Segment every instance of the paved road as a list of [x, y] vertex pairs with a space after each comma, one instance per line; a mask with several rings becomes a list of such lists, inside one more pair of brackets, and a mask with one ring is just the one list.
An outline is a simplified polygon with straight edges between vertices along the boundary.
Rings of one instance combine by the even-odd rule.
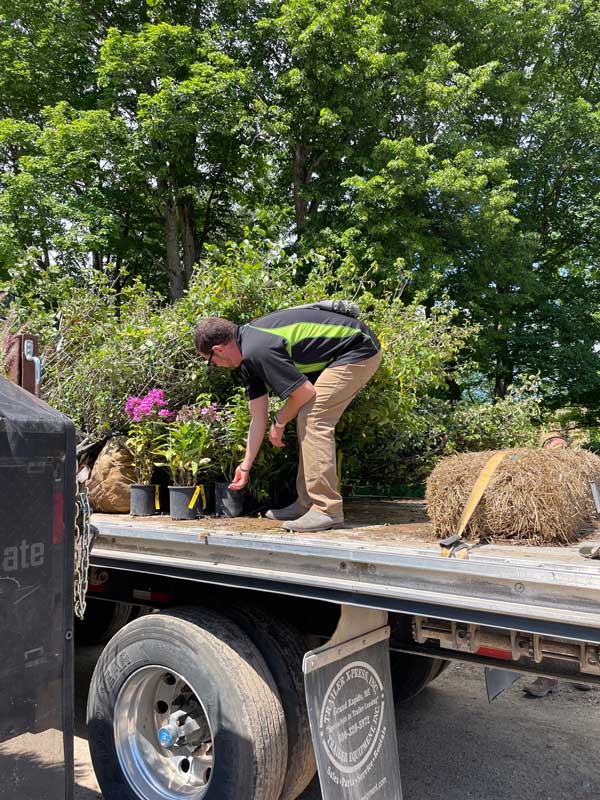
[[[584, 693], [565, 683], [559, 694], [542, 699], [529, 699], [522, 693], [522, 680], [489, 705], [486, 698], [483, 671], [470, 665], [459, 664], [453, 666], [409, 705], [397, 708], [398, 737], [404, 800], [542, 800], [599, 800], [600, 796], [600, 688]], [[102, 800], [89, 761], [85, 736], [85, 692], [97, 653], [96, 648], [79, 648], [77, 652], [77, 683], [76, 800]], [[301, 800], [320, 800], [321, 793], [316, 779], [303, 795]]]

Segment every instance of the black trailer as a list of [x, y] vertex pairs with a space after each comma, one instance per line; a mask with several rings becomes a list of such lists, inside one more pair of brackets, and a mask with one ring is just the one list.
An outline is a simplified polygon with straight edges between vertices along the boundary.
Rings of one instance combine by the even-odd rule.
[[0, 377], [0, 640], [2, 644], [0, 669], [0, 797], [23, 800], [71, 800], [73, 793], [73, 546], [76, 459], [74, 427], [69, 420], [23, 389]]

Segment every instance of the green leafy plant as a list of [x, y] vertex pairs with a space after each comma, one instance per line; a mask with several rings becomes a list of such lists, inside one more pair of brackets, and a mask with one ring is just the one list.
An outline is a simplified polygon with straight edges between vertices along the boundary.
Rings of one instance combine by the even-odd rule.
[[244, 389], [238, 388], [233, 394], [221, 411], [217, 430], [214, 457], [221, 479], [228, 482], [233, 480], [236, 468], [244, 456], [245, 452], [250, 415]]
[[189, 419], [185, 421], [176, 421], [172, 423], [158, 448], [158, 456], [164, 460], [156, 465], [169, 467], [173, 486], [194, 486], [200, 472], [206, 469], [211, 462], [210, 458], [205, 455], [209, 436], [209, 429], [196, 419]]

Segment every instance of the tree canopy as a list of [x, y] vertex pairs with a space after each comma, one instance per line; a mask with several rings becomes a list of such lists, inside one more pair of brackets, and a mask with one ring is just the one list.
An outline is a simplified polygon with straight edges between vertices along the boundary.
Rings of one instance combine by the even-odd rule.
[[538, 374], [549, 407], [577, 406], [593, 422], [600, 411], [600, 380], [597, 349], [600, 338], [600, 8], [595, 0], [355, 0], [216, 0], [184, 3], [179, 0], [0, 1], [0, 280], [10, 286], [15, 268], [32, 258], [85, 288], [102, 278], [123, 291], [141, 280], [169, 302], [182, 298], [194, 283], [194, 270], [216, 249], [241, 240], [252, 225], [298, 265], [292, 280], [302, 288], [315, 258], [324, 258], [345, 286], [364, 285], [378, 299], [402, 284], [406, 304], [419, 303], [430, 316], [443, 303], [453, 307], [452, 324], [478, 330], [471, 346], [455, 356], [470, 368], [458, 370], [446, 389], [456, 400], [476, 383], [491, 397], [504, 398], [519, 374]]

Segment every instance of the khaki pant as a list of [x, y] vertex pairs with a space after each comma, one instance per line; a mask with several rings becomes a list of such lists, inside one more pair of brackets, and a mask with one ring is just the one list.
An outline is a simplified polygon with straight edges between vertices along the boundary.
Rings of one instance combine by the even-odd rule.
[[345, 409], [375, 373], [380, 365], [382, 357], [380, 352], [360, 362], [325, 368], [315, 383], [316, 397], [300, 409], [297, 419], [297, 429], [300, 449], [297, 482], [298, 501], [303, 505], [334, 517], [341, 517], [343, 513], [342, 499], [338, 489], [335, 440], [335, 427]]

